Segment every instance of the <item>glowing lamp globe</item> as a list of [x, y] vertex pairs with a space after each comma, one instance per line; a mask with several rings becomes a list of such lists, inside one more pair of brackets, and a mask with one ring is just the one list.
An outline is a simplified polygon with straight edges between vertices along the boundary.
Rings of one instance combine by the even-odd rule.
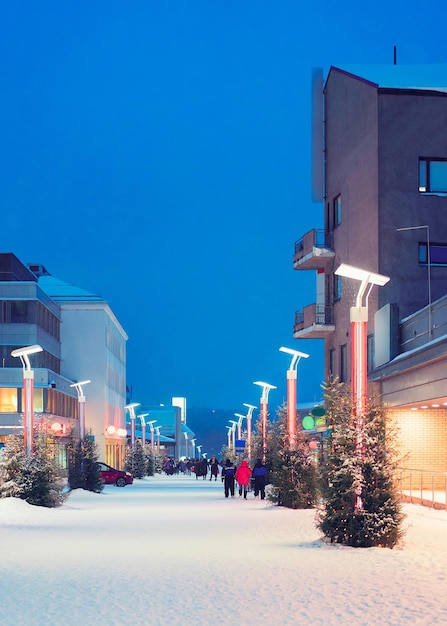
[[62, 427], [61, 423], [57, 422], [53, 422], [51, 425], [51, 430], [55, 432], [61, 431]]
[[309, 448], [312, 450], [316, 450], [318, 446], [318, 443], [315, 441], [310, 441], [309, 444]]
[[314, 418], [310, 415], [308, 415], [303, 418], [302, 422], [302, 426], [304, 430], [313, 430], [315, 426], [315, 422]]
[[111, 425], [107, 427], [107, 433], [111, 435], [116, 433], [116, 428], [112, 425]]

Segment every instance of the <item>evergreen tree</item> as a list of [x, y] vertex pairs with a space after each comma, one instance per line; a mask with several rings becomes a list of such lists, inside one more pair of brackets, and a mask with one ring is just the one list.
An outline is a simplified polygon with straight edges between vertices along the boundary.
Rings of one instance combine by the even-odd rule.
[[269, 433], [268, 458], [267, 462], [270, 466], [270, 481], [274, 489], [269, 492], [268, 498], [284, 506], [295, 509], [300, 508], [311, 508], [316, 505], [318, 498], [318, 476], [315, 457], [309, 447], [306, 436], [301, 429], [298, 430], [295, 444], [291, 449], [289, 440], [287, 422], [287, 405], [283, 405], [277, 410], [278, 420], [273, 422]]
[[90, 434], [87, 434], [82, 441], [77, 441], [72, 443], [67, 446], [68, 463], [68, 482], [70, 489], [74, 489], [81, 488], [95, 493], [99, 493], [104, 489], [104, 484], [101, 478], [100, 470], [98, 465], [99, 457], [98, 449]]
[[129, 446], [126, 453], [125, 462], [125, 470], [131, 473], [133, 477], [139, 479], [143, 478], [146, 474], [147, 468], [147, 463], [143, 449], [143, 447], [139, 439], [137, 439], [133, 447]]
[[[325, 385], [326, 415], [332, 426], [332, 432], [327, 447], [325, 460], [321, 467], [322, 487], [324, 502], [317, 516], [318, 527], [331, 542], [357, 547], [383, 546], [393, 548], [402, 536], [401, 528], [403, 517], [397, 486], [394, 480], [397, 464], [396, 449], [396, 434], [391, 424], [387, 424], [384, 410], [381, 404], [369, 401], [360, 423], [356, 422], [349, 391], [337, 381], [330, 381]], [[362, 453], [358, 449], [358, 435], [361, 429]], [[357, 498], [361, 495], [361, 506], [357, 505]]]
[[68, 494], [64, 493], [64, 487], [61, 469], [57, 465], [54, 454], [54, 438], [42, 432], [35, 440], [35, 450], [30, 456], [26, 456], [23, 444], [17, 436], [9, 436], [4, 451], [4, 460], [1, 464], [1, 471], [2, 483], [0, 491], [2, 497], [18, 497], [33, 505], [49, 507], [58, 507], [66, 500]]

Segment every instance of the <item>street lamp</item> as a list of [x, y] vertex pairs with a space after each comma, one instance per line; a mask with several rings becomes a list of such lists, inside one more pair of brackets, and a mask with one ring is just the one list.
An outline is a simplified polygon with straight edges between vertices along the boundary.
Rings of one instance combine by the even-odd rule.
[[136, 435], [135, 430], [135, 422], [136, 418], [135, 409], [136, 407], [140, 406], [140, 403], [130, 403], [132, 404], [125, 405], [124, 409], [125, 407], [129, 412], [131, 423], [131, 447], [133, 448], [135, 444]]
[[231, 449], [231, 442], [232, 426], [226, 426], [227, 430], [227, 447], [230, 452]]
[[150, 415], [148, 414], [150, 413], [143, 413], [136, 416], [140, 419], [141, 427], [141, 441], [143, 448], [146, 442], [146, 423], [145, 418]]
[[11, 352], [11, 356], [20, 358], [23, 370], [24, 390], [23, 404], [24, 414], [24, 446], [27, 456], [31, 456], [33, 449], [34, 393], [34, 372], [31, 368], [29, 357], [31, 355], [43, 351], [42, 347], [38, 344], [30, 346], [16, 349]]
[[202, 448], [202, 445], [198, 445], [196, 446], [199, 453], [199, 457], [200, 456]]
[[249, 462], [251, 459], [251, 454], [252, 432], [252, 418], [253, 410], [257, 408], [256, 406], [244, 403], [244, 406], [248, 407], [247, 417], [246, 415], [247, 425], [247, 439], [248, 457]]
[[421, 226], [404, 227], [395, 229], [398, 231], [403, 231], [425, 229], [427, 230], [427, 259], [428, 281], [428, 341], [431, 341], [432, 337], [432, 310], [431, 280], [431, 261], [430, 238], [430, 234], [429, 225], [419, 225]]
[[[357, 453], [361, 460], [363, 453], [363, 418], [366, 407], [367, 385], [367, 335], [368, 313], [368, 297], [374, 285], [383, 286], [391, 279], [387, 276], [374, 273], [345, 264], [341, 264], [334, 274], [344, 277], [361, 281], [355, 304], [350, 310], [352, 344], [351, 365], [351, 391], [357, 430]], [[359, 487], [355, 506], [356, 510], [362, 509], [363, 505], [361, 497], [361, 487]], [[369, 289], [363, 304], [364, 295], [369, 285]]]
[[161, 427], [159, 426], [155, 427], [155, 428], [157, 436], [157, 452], [160, 453], [160, 431]]
[[188, 433], [186, 432], [184, 432], [185, 442], [185, 457], [188, 458]]
[[242, 438], [242, 420], [247, 416], [238, 413], [234, 413], [235, 416], [238, 417], [237, 428], [238, 426], [238, 439], [241, 440]]
[[297, 425], [297, 374], [298, 364], [301, 358], [307, 358], [310, 356], [303, 352], [285, 347], [281, 346], [279, 350], [288, 354], [292, 355], [291, 365], [287, 371], [287, 403], [288, 427], [289, 445], [292, 450], [296, 445]]
[[195, 458], [195, 449], [196, 439], [191, 439], [192, 447], [193, 445], [192, 454], [192, 458]]
[[152, 420], [148, 422], [149, 428], [150, 426], [151, 440], [151, 449], [153, 452], [154, 448], [154, 434], [155, 430], [154, 425], [157, 421], [158, 420]]
[[82, 386], [87, 384], [92, 381], [90, 380], [83, 381], [71, 384], [70, 387], [75, 387], [77, 392], [78, 398], [78, 408], [79, 436], [79, 440], [82, 441], [85, 437], [85, 397], [83, 393]]
[[231, 429], [232, 429], [232, 443], [233, 453], [235, 450], [235, 439], [236, 427], [238, 423], [237, 421], [233, 420], [229, 420], [229, 421], [232, 425]]
[[266, 459], [267, 445], [267, 431], [268, 409], [268, 397], [270, 389], [276, 389], [276, 386], [271, 385], [267, 383], [261, 381], [257, 381], [252, 384], [254, 384], [263, 387], [262, 394], [260, 401], [261, 407], [261, 421], [262, 443], [262, 447], [263, 463]]

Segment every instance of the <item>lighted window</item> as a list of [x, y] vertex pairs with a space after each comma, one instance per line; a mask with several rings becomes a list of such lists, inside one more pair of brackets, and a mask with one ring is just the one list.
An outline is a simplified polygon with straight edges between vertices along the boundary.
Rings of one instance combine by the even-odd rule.
[[0, 413], [13, 413], [17, 412], [17, 388], [0, 388]]
[[[444, 266], [447, 265], [447, 244], [434, 244], [430, 243], [430, 265]], [[422, 265], [428, 265], [428, 250], [427, 243], [419, 243], [419, 263]]]
[[422, 193], [447, 193], [447, 159], [443, 158], [442, 159], [420, 158], [419, 161], [419, 191]]

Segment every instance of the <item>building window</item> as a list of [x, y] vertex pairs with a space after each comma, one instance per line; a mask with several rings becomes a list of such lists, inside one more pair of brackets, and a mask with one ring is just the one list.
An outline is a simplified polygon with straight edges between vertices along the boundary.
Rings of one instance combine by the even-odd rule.
[[336, 350], [334, 349], [330, 349], [329, 356], [329, 374], [335, 377], [336, 375]]
[[7, 413], [13, 413], [17, 412], [18, 408], [18, 396], [16, 388], [0, 388], [0, 413], [6, 412]]
[[342, 285], [341, 276], [339, 275], [334, 274], [333, 277], [334, 278], [333, 285], [333, 296], [334, 302], [340, 300], [342, 296]]
[[348, 379], [348, 357], [347, 344], [340, 345], [340, 381], [345, 383]]
[[[434, 244], [430, 243], [430, 265], [444, 266], [447, 265], [447, 244]], [[419, 243], [419, 264], [424, 265], [428, 265], [428, 248], [427, 243]]]
[[374, 346], [374, 335], [370, 334], [372, 335], [368, 335], [367, 340], [367, 369], [368, 373], [371, 372], [374, 368], [375, 355]]
[[341, 222], [342, 216], [342, 212], [341, 195], [339, 195], [334, 198], [333, 203], [333, 220], [334, 226], [338, 226]]
[[419, 158], [419, 191], [422, 193], [447, 193], [447, 159], [443, 158], [444, 159]]

